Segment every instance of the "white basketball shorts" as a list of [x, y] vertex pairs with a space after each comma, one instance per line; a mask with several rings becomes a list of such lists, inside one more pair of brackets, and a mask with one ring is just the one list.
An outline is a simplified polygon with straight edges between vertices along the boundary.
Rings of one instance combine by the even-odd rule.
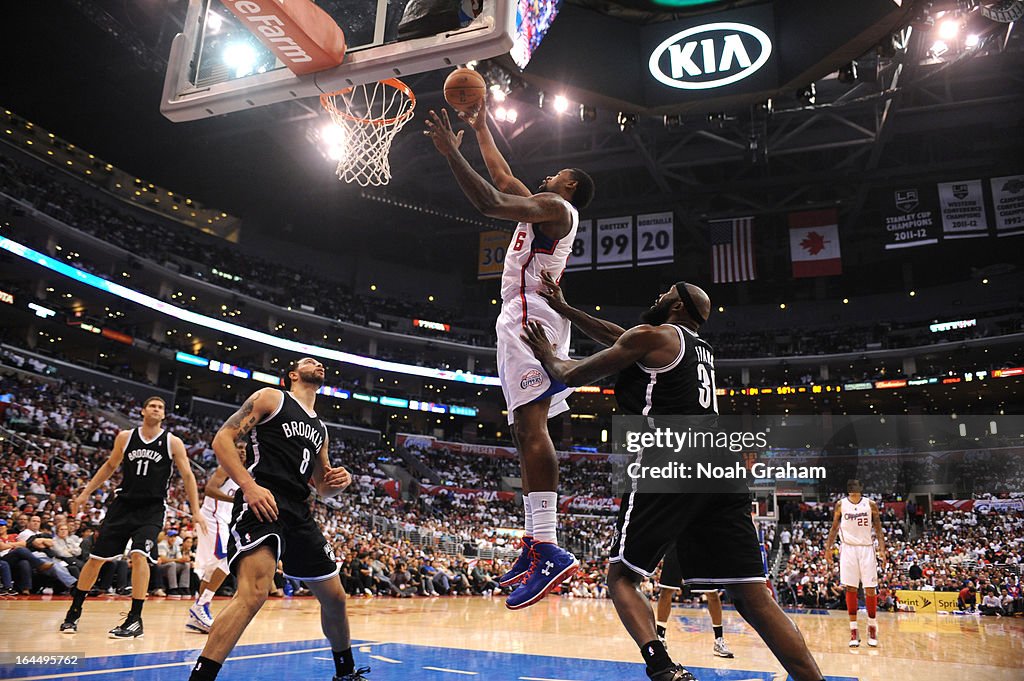
[[508, 424], [514, 423], [514, 409], [544, 397], [550, 397], [549, 418], [569, 410], [566, 399], [574, 390], [560, 383], [553, 382], [522, 337], [526, 320], [540, 322], [558, 357], [568, 359], [571, 323], [550, 308], [545, 300], [534, 293], [527, 293], [524, 300], [518, 297], [504, 302], [496, 324], [498, 372], [508, 410]]
[[840, 581], [845, 586], [856, 587], [862, 584], [866, 588], [877, 588], [877, 564], [874, 546], [851, 545], [843, 544], [840, 551]]
[[[229, 535], [228, 523], [216, 514], [208, 512], [204, 507], [201, 511], [208, 527], [208, 532], [197, 532], [197, 546], [195, 562], [195, 570], [201, 579], [208, 580], [217, 568], [228, 574], [227, 554]], [[231, 506], [226, 502], [219, 502], [219, 505]]]

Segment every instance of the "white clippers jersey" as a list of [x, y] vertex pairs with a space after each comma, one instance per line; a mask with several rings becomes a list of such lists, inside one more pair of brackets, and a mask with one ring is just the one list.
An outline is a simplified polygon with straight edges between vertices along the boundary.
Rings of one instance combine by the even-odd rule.
[[856, 504], [852, 503], [848, 497], [844, 497], [841, 501], [841, 509], [840, 535], [843, 545], [860, 546], [873, 546], [873, 533], [870, 500], [862, 496], [860, 502]]
[[572, 226], [568, 234], [561, 239], [552, 240], [534, 229], [534, 225], [527, 223], [519, 223], [513, 235], [506, 252], [503, 267], [501, 294], [503, 304], [518, 300], [526, 308], [526, 295], [534, 293], [542, 288], [541, 272], [547, 271], [556, 281], [561, 277], [572, 249], [579, 222], [578, 212], [572, 205], [566, 202], [571, 214]]
[[[218, 500], [210, 496], [206, 496], [202, 505], [202, 511], [207, 518], [212, 520], [216, 519], [221, 523], [226, 526], [230, 524], [233, 504], [229, 502]], [[229, 476], [228, 479], [220, 486], [219, 491], [228, 496], [234, 496], [239, 487]], [[214, 527], [210, 527], [212, 532]]]

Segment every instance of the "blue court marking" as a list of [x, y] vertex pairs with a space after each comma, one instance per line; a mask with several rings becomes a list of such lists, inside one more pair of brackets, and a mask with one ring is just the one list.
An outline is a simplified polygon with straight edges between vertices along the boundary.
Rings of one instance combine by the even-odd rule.
[[[812, 609], [802, 608], [790, 606], [781, 606], [783, 611], [789, 614], [828, 616], [831, 611], [827, 609], [820, 609], [816, 608]], [[695, 609], [706, 610], [706, 606], [702, 604], [697, 605], [691, 604], [674, 604], [673, 608]], [[722, 609], [735, 612], [735, 606], [728, 604], [723, 604]], [[835, 611], [845, 613], [845, 611]]]
[[[443, 681], [475, 677], [489, 681], [549, 680], [554, 681], [641, 681], [646, 678], [643, 664], [480, 651], [392, 643], [370, 644], [370, 652], [359, 652], [359, 643], [354, 643], [357, 665], [371, 665], [373, 672], [367, 676], [372, 681]], [[188, 678], [190, 663], [199, 655], [197, 649], [84, 659], [76, 668], [34, 667], [0, 667], [1, 677], [11, 679], [52, 678], [67, 681], [107, 681], [114, 679], [137, 681], [183, 681]], [[293, 642], [239, 646], [231, 657], [259, 656], [227, 661], [217, 681], [287, 681], [293, 679], [330, 679], [335, 671], [326, 639]], [[699, 681], [771, 681], [775, 675], [770, 672], [689, 667]], [[829, 676], [826, 681], [858, 681], [852, 677]]]

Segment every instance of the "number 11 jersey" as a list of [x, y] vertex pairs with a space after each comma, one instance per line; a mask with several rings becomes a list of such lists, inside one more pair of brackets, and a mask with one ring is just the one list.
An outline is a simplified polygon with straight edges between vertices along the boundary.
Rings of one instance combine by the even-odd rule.
[[249, 436], [246, 460], [248, 470], [258, 484], [274, 493], [296, 501], [302, 501], [308, 498], [310, 492], [309, 483], [315, 462], [327, 437], [327, 428], [315, 413], [308, 413], [292, 394], [282, 390], [280, 404], [277, 409], [254, 427]]
[[167, 497], [169, 482], [172, 471], [172, 458], [170, 448], [170, 434], [165, 428], [153, 439], [147, 440], [142, 437], [141, 427], [132, 430], [129, 440], [125, 447], [122, 463], [122, 482], [115, 492], [117, 498], [135, 501], [163, 500]]

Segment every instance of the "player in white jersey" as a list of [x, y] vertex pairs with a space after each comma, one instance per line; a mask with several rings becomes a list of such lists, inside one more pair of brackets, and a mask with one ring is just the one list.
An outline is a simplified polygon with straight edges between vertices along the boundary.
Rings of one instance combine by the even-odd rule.
[[[202, 633], [209, 633], [214, 619], [210, 611], [210, 604], [214, 596], [228, 574], [227, 555], [231, 517], [235, 493], [239, 488], [222, 467], [218, 467], [207, 481], [205, 488], [205, 497], [200, 511], [206, 521], [208, 531], [198, 532], [195, 569], [201, 580], [197, 601], [190, 607], [186, 628]], [[245, 442], [240, 442], [236, 444], [241, 461], [245, 461]]]
[[558, 461], [547, 428], [547, 419], [568, 409], [565, 400], [572, 390], [552, 380], [522, 338], [528, 320], [541, 324], [561, 357], [568, 358], [570, 323], [550, 307], [537, 291], [544, 288], [543, 275], [559, 281], [572, 248], [579, 219], [577, 211], [588, 206], [595, 190], [590, 176], [578, 169], [564, 169], [546, 178], [535, 194], [515, 177], [496, 146], [487, 124], [486, 111], [482, 109], [461, 117], [473, 127], [493, 185], [475, 172], [459, 151], [464, 131], [453, 132], [447, 112], [430, 113], [426, 132], [439, 152], [445, 156], [463, 192], [480, 212], [489, 217], [519, 222], [505, 255], [501, 290], [502, 308], [496, 325], [498, 370], [508, 409], [508, 418], [521, 460], [526, 525], [522, 553], [510, 571], [500, 578], [502, 586], [520, 584], [505, 602], [509, 609], [520, 609], [536, 603], [578, 569], [579, 560], [557, 546], [556, 528]]
[[[858, 586], [863, 583], [868, 617], [868, 645], [874, 647], [878, 645], [876, 616], [877, 606], [877, 582], [878, 562], [885, 559], [885, 542], [878, 508], [874, 501], [863, 497], [861, 483], [857, 480], [850, 480], [847, 485], [848, 496], [837, 502], [832, 526], [825, 545], [826, 563], [831, 567], [833, 560], [832, 548], [838, 534], [841, 540], [840, 557], [840, 581], [846, 588], [846, 598], [851, 630], [849, 647], [860, 647], [857, 621], [858, 597]], [[878, 542], [877, 558], [873, 541], [875, 537]]]

